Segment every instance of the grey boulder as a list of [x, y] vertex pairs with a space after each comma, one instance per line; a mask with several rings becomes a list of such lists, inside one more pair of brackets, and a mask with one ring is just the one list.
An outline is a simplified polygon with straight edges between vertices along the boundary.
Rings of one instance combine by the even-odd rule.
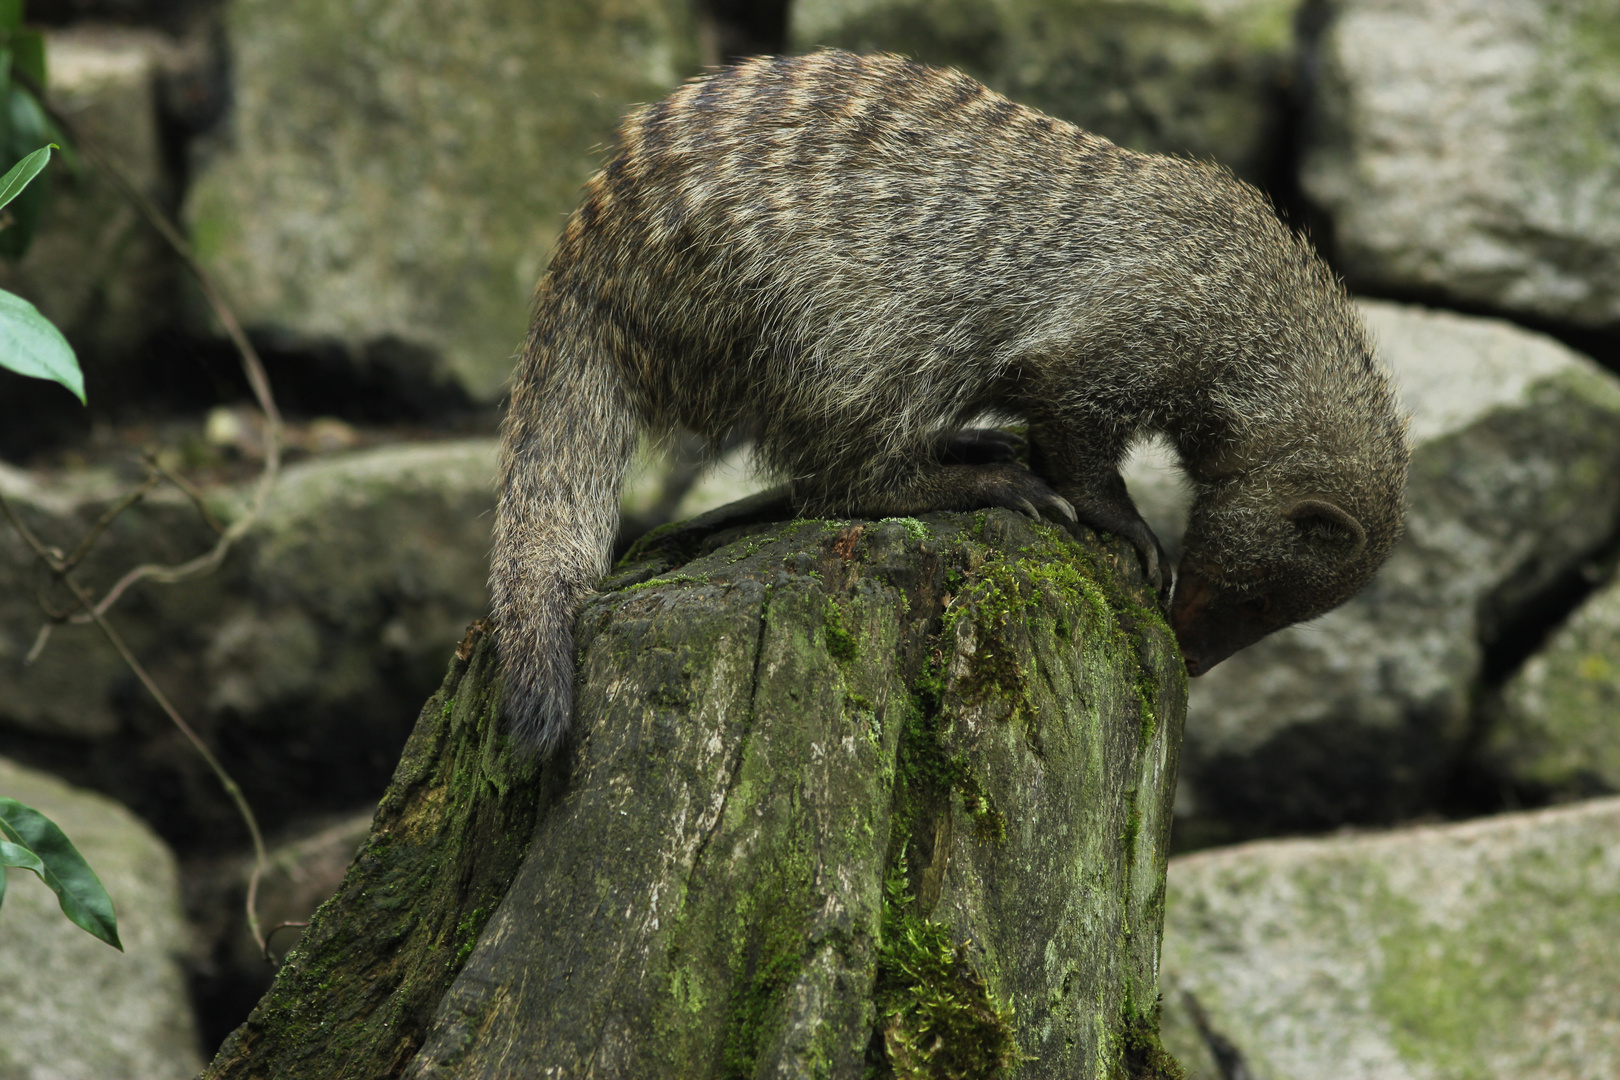
[[1489, 721], [1482, 752], [1492, 771], [1516, 787], [1534, 795], [1567, 798], [1620, 790], [1620, 581], [1613, 581], [1588, 598], [1549, 639], [1543, 648], [1506, 682], [1488, 714]]
[[900, 52], [923, 62], [958, 67], [1020, 102], [1071, 121], [1134, 149], [1216, 158], [1253, 181], [1262, 178], [1273, 163], [1282, 91], [1295, 61], [1294, 16], [1298, 0], [1160, 0], [1053, 2], [1046, 0], [1013, 0], [992, 4], [961, 0], [800, 0], [790, 6], [789, 41], [795, 51], [829, 44], [855, 50]]
[[224, 133], [202, 152], [185, 213], [199, 254], [247, 323], [296, 348], [336, 341], [360, 364], [401, 370], [408, 378], [483, 402], [497, 398], [526, 330], [530, 297], [582, 182], [601, 164], [593, 149], [609, 141], [620, 117], [635, 103], [655, 100], [696, 68], [697, 38], [687, 5], [666, 0], [625, 0], [609, 16], [588, 0], [536, 4], [522, 0], [477, 0], [449, 5], [414, 0], [378, 6], [353, 0], [231, 0], [224, 12], [233, 65], [233, 111]]
[[1266, 841], [1171, 860], [1161, 972], [1165, 1044], [1197, 1080], [1420, 1080], [1444, 1077], [1508, 1080], [1610, 1080], [1620, 1069], [1620, 798], [1497, 817], [1462, 824], [1308, 841]]
[[1301, 173], [1304, 190], [1331, 217], [1340, 267], [1360, 287], [1435, 295], [1561, 322], [1604, 328], [1620, 320], [1620, 85], [1614, 42], [1620, 39], [1620, 8], [1605, 0], [1336, 0], [1319, 47], [1310, 144]]
[[32, 806], [57, 823], [86, 859], [114, 902], [123, 954], [89, 935], [63, 917], [54, 894], [29, 872], [9, 869], [4, 906], [0, 913], [0, 1021], [0, 1077], [18, 1080], [187, 1080], [202, 1068], [183, 964], [188, 947], [174, 857], [149, 828], [116, 803], [0, 757], [0, 794]]
[[[333, 812], [374, 800], [386, 782], [410, 725], [468, 622], [484, 613], [495, 449], [491, 439], [380, 447], [297, 463], [286, 469], [261, 518], [216, 573], [172, 586], [142, 583], [108, 617], [187, 716], [219, 750], [262, 814]], [[171, 835], [194, 835], [203, 820], [235, 836], [234, 815], [194, 755], [149, 703], [94, 625], [61, 626], [32, 666], [24, 663], [43, 619], [35, 599], [36, 569], [11, 528], [0, 529], [0, 728], [80, 763], [77, 779], [117, 795]], [[142, 561], [178, 562], [207, 550], [214, 536], [182, 495], [165, 488], [116, 519], [79, 574], [99, 590]], [[69, 549], [122, 488], [95, 474], [46, 476], [0, 467], [0, 490], [44, 541]], [[215, 516], [226, 523], [245, 513], [248, 493], [228, 485], [207, 493]]]
[[[59, 153], [43, 181], [52, 188], [30, 250], [18, 264], [0, 261], [0, 287], [26, 297], [67, 336], [90, 369], [93, 394], [98, 386], [110, 389], [108, 366], [127, 360], [174, 311], [177, 259], [116, 188], [85, 160], [77, 171], [69, 170]], [[171, 196], [174, 180], [166, 167], [159, 125], [160, 80], [166, 67], [175, 62], [177, 48], [161, 35], [147, 31], [101, 27], [55, 31], [46, 37], [50, 100], [122, 167], [131, 183], [161, 204]]]

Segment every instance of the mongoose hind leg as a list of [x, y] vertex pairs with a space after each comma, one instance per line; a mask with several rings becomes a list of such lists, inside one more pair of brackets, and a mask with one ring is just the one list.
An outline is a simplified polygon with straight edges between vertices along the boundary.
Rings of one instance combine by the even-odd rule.
[[939, 511], [965, 511], [996, 507], [1008, 508], [1039, 518], [1043, 509], [1069, 522], [1076, 521], [1075, 509], [1044, 481], [1011, 460], [998, 460], [982, 464], [958, 464], [933, 459], [904, 482], [885, 486], [877, 494], [821, 495], [798, 491], [794, 494], [814, 504], [830, 504], [835, 511], [853, 516], [881, 518]]
[[786, 485], [779, 485], [671, 525], [659, 535], [659, 545], [665, 547], [678, 547], [727, 529], [770, 522], [791, 520], [798, 513]]

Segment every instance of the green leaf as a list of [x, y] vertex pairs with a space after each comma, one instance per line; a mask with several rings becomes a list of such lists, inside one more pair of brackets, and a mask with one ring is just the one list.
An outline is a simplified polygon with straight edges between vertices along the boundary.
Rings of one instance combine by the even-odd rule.
[[36, 873], [55, 892], [64, 915], [76, 925], [121, 951], [113, 905], [94, 872], [59, 827], [38, 811], [12, 799], [0, 797], [0, 825], [15, 845], [24, 846], [37, 856], [42, 866]]
[[[46, 114], [32, 95], [14, 84], [7, 96], [5, 112], [9, 129], [8, 142], [0, 148], [0, 164], [22, 159], [55, 138], [55, 132]], [[52, 171], [48, 170], [33, 178], [23, 191], [14, 195], [6, 210], [12, 222], [0, 235], [0, 256], [14, 262], [25, 255], [41, 221], [49, 198], [48, 189]]]
[[30, 870], [38, 874], [43, 874], [45, 867], [37, 855], [24, 845], [6, 840], [0, 840], [0, 867], [11, 866]]
[[27, 300], [0, 289], [0, 366], [27, 376], [52, 380], [64, 386], [85, 403], [83, 375], [71, 346], [56, 328]]
[[30, 153], [0, 177], [0, 207], [7, 205], [43, 170], [49, 160], [51, 150], [58, 147], [53, 142]]
[[23, 15], [23, 0], [0, 0], [0, 30], [14, 29], [21, 26]]

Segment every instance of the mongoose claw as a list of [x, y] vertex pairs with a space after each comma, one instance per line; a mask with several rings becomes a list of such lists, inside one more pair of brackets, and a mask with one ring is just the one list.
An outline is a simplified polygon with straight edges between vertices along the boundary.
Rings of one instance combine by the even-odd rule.
[[1160, 609], [1167, 617], [1170, 613], [1173, 587], [1173, 568], [1167, 554], [1159, 544], [1157, 538], [1150, 533], [1152, 540], [1152, 557], [1145, 560], [1147, 564], [1147, 577], [1150, 585], [1155, 589]]
[[1026, 498], [1018, 496], [1015, 499], [1017, 507], [1034, 520], [1040, 520], [1040, 513], [1036, 506]]
[[1139, 519], [1129, 528], [1122, 532], [1141, 556], [1146, 581], [1156, 592], [1161, 608], [1168, 612], [1171, 590], [1171, 562], [1156, 535], [1146, 523]]
[[1047, 504], [1052, 507], [1067, 518], [1070, 523], [1078, 524], [1078, 515], [1072, 504], [1066, 499], [1060, 495], [1053, 493]]

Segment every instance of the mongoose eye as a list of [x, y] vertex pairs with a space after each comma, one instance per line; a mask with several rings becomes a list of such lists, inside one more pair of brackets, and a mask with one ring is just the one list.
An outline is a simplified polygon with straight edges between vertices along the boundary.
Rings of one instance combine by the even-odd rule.
[[1271, 597], [1266, 595], [1259, 595], [1241, 600], [1240, 607], [1245, 613], [1254, 616], [1264, 616], [1271, 611], [1273, 604]]

